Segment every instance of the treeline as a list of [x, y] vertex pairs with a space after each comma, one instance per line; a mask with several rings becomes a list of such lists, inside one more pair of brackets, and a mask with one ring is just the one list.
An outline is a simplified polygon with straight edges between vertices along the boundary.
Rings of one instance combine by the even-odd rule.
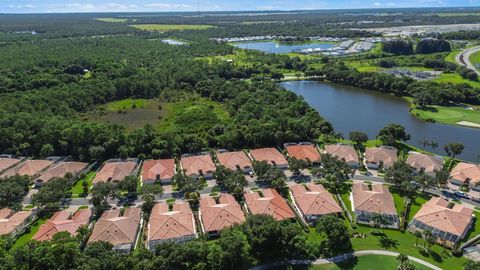
[[460, 31], [444, 33], [443, 33], [439, 35], [444, 39], [455, 40], [475, 40], [480, 38], [480, 31], [478, 30], [472, 30], [470, 31]]
[[447, 104], [450, 102], [459, 102], [473, 104], [480, 104], [480, 89], [472, 87], [466, 84], [457, 84], [439, 83], [428, 81], [416, 81], [410, 78], [404, 77], [396, 77], [390, 74], [370, 72], [359, 72], [355, 69], [350, 69], [343, 63], [328, 65], [318, 72], [328, 80], [334, 82], [378, 91], [394, 93], [401, 96], [411, 96], [417, 99], [422, 99], [421, 103], [430, 105], [435, 104]]
[[412, 42], [408, 40], [396, 40], [384, 42], [382, 47], [384, 52], [399, 55], [410, 55], [414, 53], [419, 54], [427, 54], [439, 52], [447, 52], [451, 51], [451, 47], [450, 43], [442, 39], [426, 38], [421, 40], [415, 45], [415, 50]]
[[155, 251], [151, 252], [143, 248], [129, 255], [120, 255], [112, 249], [112, 245], [104, 242], [90, 244], [84, 248], [84, 244], [88, 238], [89, 229], [81, 229], [76, 237], [72, 237], [66, 232], [62, 232], [55, 235], [52, 240], [39, 242], [32, 241], [25, 245], [9, 249], [10, 245], [6, 240], [0, 239], [0, 269], [74, 269], [91, 270], [102, 269], [131, 270], [167, 269], [188, 270], [245, 269], [261, 263], [287, 259], [316, 259], [320, 254], [319, 245], [308, 242], [306, 234], [298, 224], [290, 221], [277, 222], [271, 216], [250, 216], [243, 225], [238, 225], [222, 231], [217, 241], [208, 241], [203, 237], [183, 244], [167, 243], [159, 245]]

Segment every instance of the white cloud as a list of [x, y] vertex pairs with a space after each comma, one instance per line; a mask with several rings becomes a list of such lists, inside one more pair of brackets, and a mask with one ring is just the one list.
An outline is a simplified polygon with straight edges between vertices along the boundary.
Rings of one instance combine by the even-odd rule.
[[379, 6], [383, 5], [379, 2], [374, 2], [373, 5], [378, 7]]
[[143, 6], [150, 8], [157, 8], [171, 10], [183, 9], [187, 9], [190, 8], [190, 5], [185, 4], [181, 4], [163, 3], [150, 3]]

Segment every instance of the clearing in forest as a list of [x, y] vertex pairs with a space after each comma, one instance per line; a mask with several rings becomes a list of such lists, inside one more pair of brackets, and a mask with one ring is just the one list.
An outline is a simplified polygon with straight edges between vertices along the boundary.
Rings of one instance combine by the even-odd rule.
[[212, 28], [216, 26], [208, 25], [193, 25], [195, 24], [190, 25], [178, 24], [179, 25], [163, 24], [135, 24], [129, 26], [142, 30], [158, 32], [176, 31], [189, 30], [202, 30]]

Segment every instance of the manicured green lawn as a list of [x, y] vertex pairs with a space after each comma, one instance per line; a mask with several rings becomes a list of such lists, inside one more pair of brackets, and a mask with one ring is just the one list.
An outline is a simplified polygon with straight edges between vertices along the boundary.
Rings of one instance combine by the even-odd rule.
[[448, 83], [461, 84], [468, 84], [474, 87], [480, 88], [480, 82], [474, 81], [472, 81], [462, 78], [459, 74], [455, 73], [443, 73], [436, 78], [432, 81]]
[[195, 24], [190, 25], [180, 24], [176, 25], [166, 24], [136, 24], [134, 25], [129, 25], [131, 26], [138, 29], [142, 30], [151, 31], [162, 32], [171, 31], [192, 30], [202, 30], [212, 28], [216, 26], [208, 25], [193, 25]]
[[[83, 192], [83, 187], [82, 182], [83, 184], [83, 179], [79, 179], [71, 189], [72, 197], [79, 197]], [[96, 172], [89, 172], [85, 178], [88, 184], [89, 189], [92, 185], [92, 182], [96, 174]]]
[[469, 59], [471, 63], [475, 66], [477, 70], [479, 70], [478, 65], [480, 65], [480, 52], [476, 52], [471, 55]]
[[400, 196], [401, 195], [395, 192], [391, 192], [392, 194], [392, 195], [396, 209], [398, 215], [402, 215], [400, 214], [403, 213], [405, 209], [405, 201], [404, 197]]
[[412, 110], [412, 114], [416, 115], [419, 118], [424, 120], [431, 119], [441, 123], [450, 124], [454, 125], [461, 121], [465, 121], [480, 124], [480, 110], [472, 110], [459, 107], [432, 106], [431, 106], [427, 110], [423, 110], [417, 109]]
[[[394, 270], [398, 266], [398, 262], [396, 258], [392, 256], [372, 255], [367, 255], [363, 256], [360, 256], [353, 260], [337, 264], [313, 265], [307, 269], [314, 270], [343, 270], [347, 269], [364, 270]], [[417, 269], [422, 270], [429, 270], [430, 268], [414, 262], [412, 262]]]
[[455, 59], [457, 54], [461, 53], [463, 51], [461, 50], [457, 50], [450, 52], [445, 59], [445, 60], [449, 62], [456, 63], [456, 60]]
[[129, 99], [125, 99], [111, 102], [105, 104], [105, 108], [112, 111], [125, 110], [137, 108], [142, 108], [146, 107], [151, 100], [145, 99], [135, 99], [127, 98]]
[[468, 232], [462, 242], [465, 242], [471, 238], [476, 236], [480, 234], [480, 212], [476, 210], [474, 212], [475, 217], [473, 229]]
[[13, 247], [19, 247], [25, 245], [35, 234], [39, 229], [41, 225], [45, 223], [48, 219], [49, 218], [42, 218], [44, 219], [39, 219], [37, 220], [31, 225], [30, 230], [28, 233], [25, 233], [18, 238], [14, 244]]

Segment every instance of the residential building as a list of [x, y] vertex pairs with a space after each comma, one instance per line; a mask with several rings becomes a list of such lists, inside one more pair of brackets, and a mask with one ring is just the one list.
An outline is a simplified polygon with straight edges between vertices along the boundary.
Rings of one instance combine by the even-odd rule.
[[68, 232], [71, 236], [76, 236], [78, 229], [82, 226], [88, 224], [91, 217], [92, 213], [90, 209], [81, 209], [72, 214], [64, 210], [57, 212], [45, 223], [41, 225], [39, 229], [32, 238], [38, 241], [44, 241], [51, 240], [56, 233], [63, 232]]
[[380, 214], [383, 218], [384, 224], [381, 225], [393, 228], [399, 228], [399, 219], [396, 210], [392, 194], [390, 192], [387, 187], [381, 184], [370, 185], [363, 183], [355, 183], [352, 187], [352, 194], [351, 198], [352, 204], [352, 209], [355, 213], [357, 223], [369, 224], [373, 225], [375, 216]]
[[28, 176], [33, 177], [37, 175], [42, 171], [48, 167], [53, 164], [53, 161], [47, 160], [25, 160], [19, 164], [5, 171], [0, 177], [1, 178], [3, 178], [17, 175], [24, 176]]
[[453, 184], [462, 186], [463, 185], [468, 185], [475, 190], [480, 191], [480, 165], [470, 164], [471, 163], [460, 162], [451, 170], [449, 182]]
[[162, 184], [170, 184], [175, 174], [175, 159], [161, 159], [159, 160], [147, 160], [143, 162], [142, 177], [142, 182], [145, 184], [153, 184], [158, 181]]
[[233, 196], [227, 193], [223, 193], [217, 198], [209, 197], [205, 197], [200, 200], [200, 212], [199, 216], [201, 223], [202, 227], [202, 231], [210, 235], [217, 235], [223, 229], [231, 226], [235, 224], [240, 224], [245, 221], [245, 217], [243, 212], [240, 206]]
[[195, 221], [192, 210], [190, 208], [189, 204], [185, 202], [175, 203], [171, 206], [164, 202], [160, 202], [154, 206], [151, 212], [147, 229], [147, 241], [149, 250], [154, 251], [158, 244], [170, 241], [179, 243], [187, 241], [195, 238], [197, 234], [195, 226]]
[[31, 219], [33, 215], [33, 211], [20, 211], [16, 212], [8, 208], [0, 209], [0, 237], [5, 235], [10, 236], [15, 235], [22, 232]]
[[248, 210], [252, 215], [260, 214], [269, 215], [278, 221], [287, 219], [291, 219], [295, 218], [295, 214], [289, 206], [286, 200], [274, 189], [270, 188], [255, 192], [244, 193], [245, 202]]
[[379, 168], [388, 169], [398, 160], [397, 155], [397, 149], [393, 147], [384, 146], [382, 147], [370, 147], [366, 148], [365, 153], [365, 157], [367, 168], [372, 169], [378, 170]]
[[70, 174], [74, 177], [85, 170], [88, 166], [88, 163], [78, 162], [60, 162], [53, 165], [47, 169], [42, 173], [40, 175], [34, 182], [36, 187], [40, 187], [45, 183], [54, 178], [60, 178], [65, 177], [66, 174]]
[[289, 158], [294, 158], [298, 160], [301, 160], [309, 162], [316, 164], [320, 163], [320, 159], [321, 157], [315, 145], [311, 143], [300, 143], [298, 144], [285, 144], [285, 147], [287, 151]]
[[248, 173], [252, 171], [252, 165], [251, 161], [246, 154], [242, 151], [237, 151], [235, 152], [227, 152], [217, 153], [217, 158], [219, 163], [227, 168], [231, 169], [232, 170], [240, 170], [244, 172], [244, 173]]
[[426, 174], [431, 175], [435, 175], [435, 172], [438, 171], [442, 170], [443, 166], [443, 160], [441, 157], [423, 154], [415, 152], [409, 152], [409, 154], [406, 162], [412, 167], [414, 168], [416, 174], [417, 173], [423, 172]]
[[456, 203], [450, 203], [446, 200], [440, 197], [432, 197], [429, 201], [425, 203], [413, 218], [408, 227], [410, 231], [420, 230], [421, 231], [429, 230], [436, 237], [438, 242], [448, 246], [453, 246], [464, 238], [471, 227], [473, 223], [473, 210]]
[[258, 149], [250, 150], [249, 154], [252, 160], [257, 161], [264, 161], [271, 165], [275, 166], [281, 169], [287, 169], [288, 167], [288, 162], [282, 153], [281, 153], [275, 148], [260, 148], [262, 149]]
[[126, 208], [122, 216], [120, 209], [110, 210], [105, 211], [99, 220], [96, 222], [91, 235], [88, 241], [88, 244], [100, 241], [108, 242], [112, 244], [114, 250], [121, 254], [128, 254], [134, 248], [136, 239], [138, 234], [141, 216], [141, 208]]
[[186, 176], [196, 178], [202, 176], [207, 179], [213, 178], [213, 174], [216, 169], [215, 165], [209, 154], [205, 154], [203, 155], [189, 156], [185, 156], [181, 158], [181, 164], [182, 170], [185, 170]]
[[8, 169], [17, 164], [21, 161], [21, 159], [11, 158], [6, 157], [4, 158], [0, 158], [0, 173]]
[[311, 183], [305, 184], [307, 185], [296, 184], [290, 187], [291, 192], [294, 202], [294, 204], [305, 219], [309, 223], [314, 223], [318, 220], [323, 216], [328, 215], [340, 215], [343, 211], [342, 209], [330, 193], [322, 185], [318, 185]]
[[100, 182], [118, 182], [123, 180], [124, 178], [133, 174], [137, 165], [135, 161], [115, 161], [109, 162], [107, 161], [103, 166], [99, 172], [98, 172], [93, 180], [93, 184]]
[[354, 147], [349, 145], [337, 144], [333, 145], [326, 145], [325, 148], [325, 153], [332, 155], [332, 156], [337, 158], [343, 160], [352, 167], [354, 168], [358, 168], [360, 164], [359, 165], [359, 160], [358, 155]]

